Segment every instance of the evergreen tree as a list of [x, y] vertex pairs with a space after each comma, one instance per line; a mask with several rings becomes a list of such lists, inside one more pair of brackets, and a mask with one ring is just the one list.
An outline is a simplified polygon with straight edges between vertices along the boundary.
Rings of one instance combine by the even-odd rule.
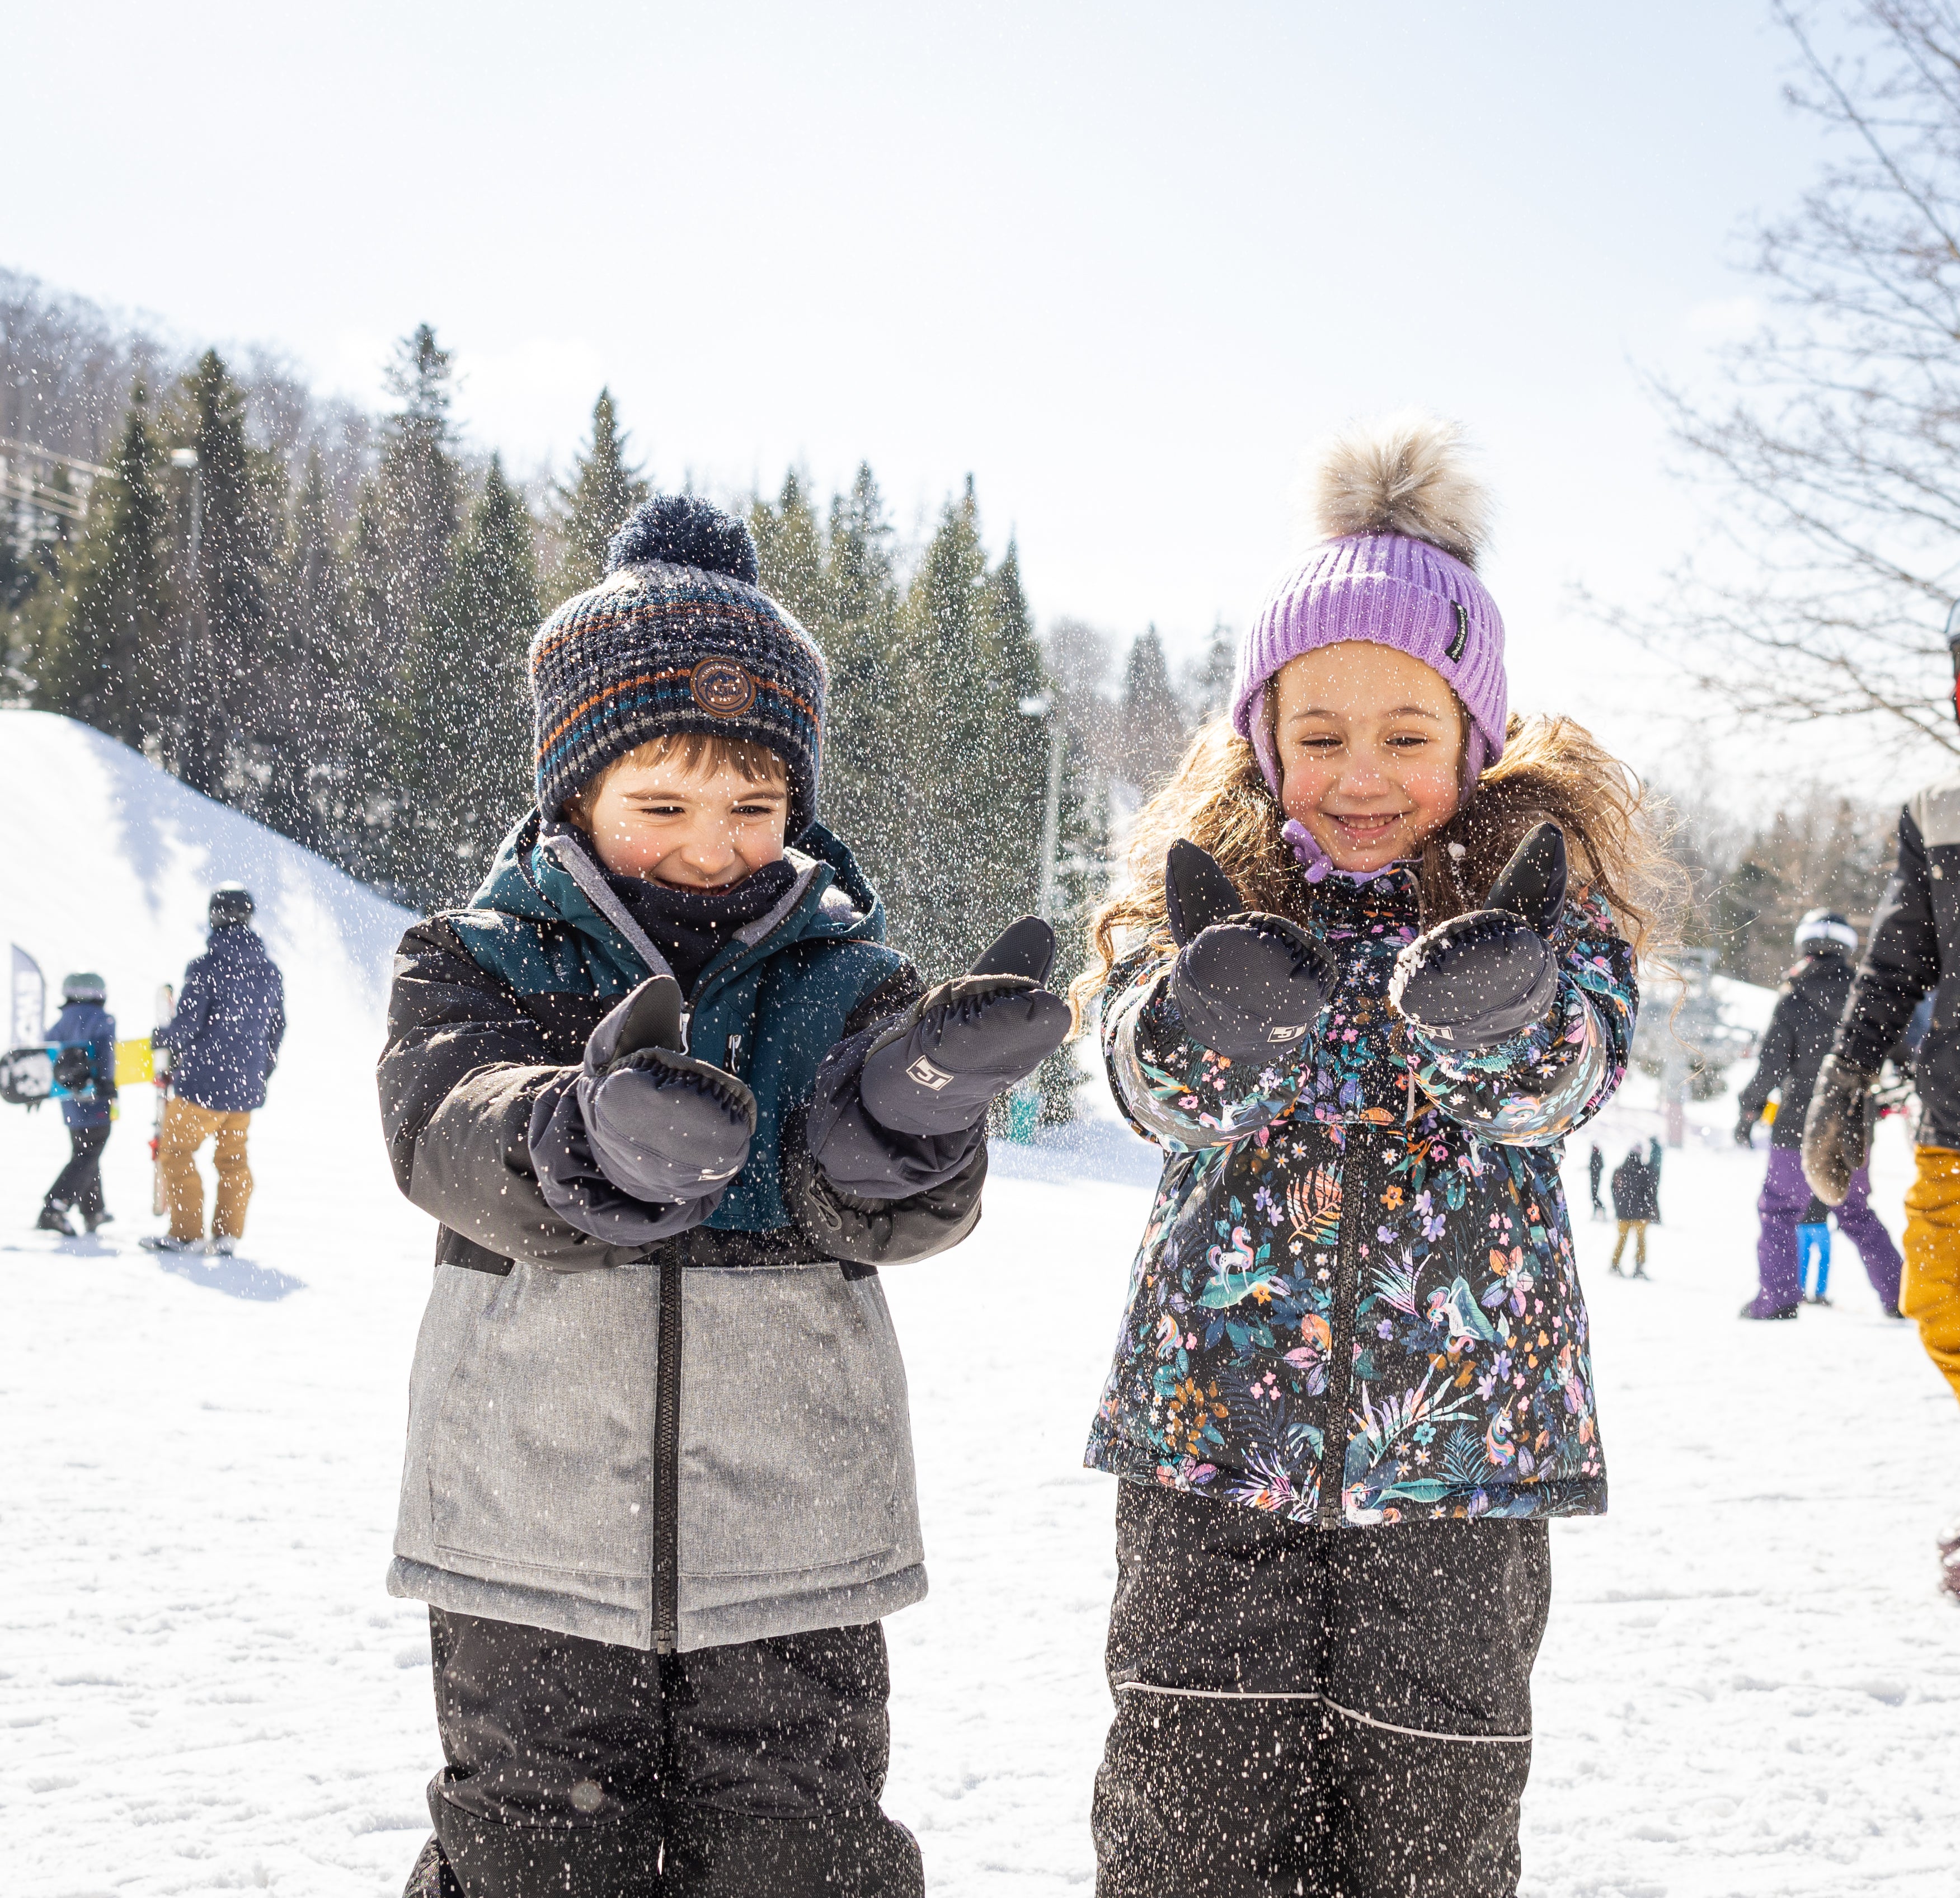
[[794, 467], [786, 473], [778, 499], [773, 505], [757, 498], [752, 502], [748, 520], [757, 547], [762, 585], [771, 595], [788, 607], [822, 645], [830, 618], [823, 536], [801, 476]]
[[533, 777], [531, 716], [527, 662], [529, 643], [541, 618], [532, 519], [521, 496], [506, 478], [495, 455], [466, 532], [455, 549], [450, 581], [415, 642], [409, 667], [428, 756], [442, 763], [421, 785], [398, 822], [406, 846], [398, 863], [425, 905], [436, 906], [463, 900], [478, 884], [496, 846], [530, 802]]
[[627, 434], [618, 427], [616, 406], [608, 389], [602, 388], [593, 410], [591, 444], [581, 450], [574, 465], [571, 480], [557, 489], [559, 560], [553, 584], [554, 603], [597, 584], [603, 575], [606, 546], [614, 530], [650, 495], [648, 484], [627, 459]]
[[1039, 882], [1042, 810], [1045, 785], [1045, 721], [1021, 709], [1044, 682], [1013, 547], [994, 572], [987, 568], [971, 477], [961, 499], [947, 505], [906, 596], [896, 680], [902, 715], [895, 789], [911, 807], [908, 840], [892, 874], [894, 932], [930, 976], [947, 975], [966, 963], [1017, 915], [1034, 909]]
[[30, 631], [26, 658], [35, 705], [84, 721], [134, 748], [158, 733], [165, 689], [173, 675], [170, 633], [173, 607], [166, 541], [170, 508], [158, 481], [160, 454], [140, 384], [136, 387], [107, 476], [95, 482], [84, 530], [59, 557], [54, 581], [40, 591], [46, 610]]
[[332, 497], [323, 460], [317, 447], [310, 453], [293, 506], [277, 594], [274, 641], [266, 680], [261, 729], [266, 820], [284, 833], [352, 870], [361, 861], [359, 813], [363, 798], [361, 683], [345, 662], [348, 631], [345, 588], [332, 530]]
[[892, 687], [899, 654], [900, 600], [890, 547], [892, 530], [869, 464], [860, 464], [848, 493], [832, 499], [825, 547], [825, 597], [829, 607], [825, 645], [830, 676], [822, 797], [824, 820], [857, 853], [874, 883], [880, 884], [913, 827], [902, 788], [903, 709]]
[[1145, 798], [1154, 792], [1176, 769], [1185, 747], [1185, 734], [1183, 712], [1172, 689], [1163, 648], [1153, 625], [1134, 642], [1128, 658], [1119, 714], [1123, 776]]
[[188, 533], [180, 550], [179, 595], [186, 610], [177, 702], [166, 734], [166, 761], [187, 784], [207, 795], [219, 795], [236, 756], [283, 736], [275, 709], [278, 682], [268, 677], [278, 504], [284, 473], [270, 457], [255, 455], [247, 444], [244, 394], [215, 351], [206, 351], [181, 384], [176, 432], [180, 445], [195, 451], [199, 527], [193, 568]]
[[1186, 662], [1182, 674], [1182, 699], [1190, 724], [1201, 724], [1229, 712], [1230, 691], [1236, 674], [1237, 640], [1222, 621], [1215, 623], [1204, 648], [1195, 658]]

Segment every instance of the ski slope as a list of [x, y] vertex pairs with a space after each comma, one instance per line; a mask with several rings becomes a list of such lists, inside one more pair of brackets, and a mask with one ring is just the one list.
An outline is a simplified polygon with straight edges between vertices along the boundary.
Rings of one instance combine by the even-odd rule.
[[[393, 1898], [427, 1829], [422, 1788], [436, 1763], [424, 1616], [383, 1593], [409, 1360], [428, 1273], [432, 1228], [396, 1195], [381, 1151], [371, 1078], [399, 912], [294, 847], [198, 798], [97, 735], [39, 715], [0, 712], [0, 803], [8, 844], [0, 927], [47, 970], [100, 967], [126, 1021], [140, 1027], [151, 989], [199, 947], [204, 892], [227, 875], [251, 884], [288, 987], [292, 1034], [252, 1141], [258, 1189], [243, 1256], [206, 1263], [145, 1255], [147, 1103], [135, 1103], [108, 1147], [106, 1243], [60, 1241], [27, 1230], [65, 1144], [52, 1113], [0, 1116], [0, 1890], [28, 1898], [269, 1891], [291, 1898]], [[1763, 1158], [1729, 1145], [1729, 1105], [1697, 1110], [1688, 1148], [1667, 1154], [1647, 1284], [1606, 1275], [1612, 1228], [1584, 1221], [1583, 1137], [1571, 1156], [1614, 1504], [1608, 1517], [1554, 1528], [1554, 1607], [1535, 1686], [1538, 1741], [1526, 1814], [1526, 1892], [1535, 1898], [1949, 1896], [1960, 1823], [1960, 1616], [1933, 1590], [1933, 1532], [1960, 1507], [1960, 1413], [1906, 1327], [1885, 1321], [1847, 1253], [1834, 1266], [1837, 1307], [1780, 1326], [1743, 1326]], [[1087, 1809], [1109, 1705], [1099, 1666], [1110, 1586], [1112, 1483], [1079, 1467], [1147, 1199], [1147, 1158], [1104, 1120], [1067, 1154], [999, 1151], [980, 1232], [952, 1256], [886, 1275], [910, 1368], [933, 1594], [892, 1621], [895, 1759], [886, 1804], [919, 1833], [934, 1893], [1036, 1898], [1093, 1888]], [[1638, 1081], [1596, 1129], [1611, 1163], [1659, 1121]], [[1876, 1203], [1895, 1225], [1908, 1157], [1883, 1134]]]

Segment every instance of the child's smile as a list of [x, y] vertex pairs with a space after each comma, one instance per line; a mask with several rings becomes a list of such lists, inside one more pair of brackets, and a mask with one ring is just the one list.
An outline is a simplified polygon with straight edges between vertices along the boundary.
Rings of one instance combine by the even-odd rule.
[[1363, 874], [1416, 854], [1424, 840], [1454, 814], [1459, 799], [1464, 743], [1462, 714], [1450, 687], [1432, 667], [1391, 647], [1351, 640], [1295, 658], [1277, 676], [1272, 689], [1274, 746], [1282, 771], [1281, 801], [1287, 815], [1304, 826], [1338, 870]]

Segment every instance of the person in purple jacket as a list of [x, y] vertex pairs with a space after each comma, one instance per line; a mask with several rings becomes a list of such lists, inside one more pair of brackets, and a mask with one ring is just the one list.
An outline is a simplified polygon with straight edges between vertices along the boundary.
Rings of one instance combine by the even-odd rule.
[[267, 1080], [276, 1063], [285, 1027], [282, 976], [250, 923], [254, 900], [242, 884], [228, 882], [212, 892], [208, 911], [210, 931], [207, 951], [189, 963], [173, 1019], [153, 1037], [155, 1045], [171, 1054], [170, 1089], [159, 1142], [158, 1165], [170, 1215], [169, 1232], [139, 1242], [150, 1250], [185, 1251], [203, 1246], [203, 1196], [195, 1156], [206, 1139], [215, 1139], [218, 1186], [209, 1249], [230, 1253], [241, 1236], [253, 1183], [246, 1154], [250, 1114], [264, 1104]]
[[[1773, 1091], [1781, 1093], [1772, 1128], [1769, 1167], [1759, 1200], [1758, 1292], [1741, 1310], [1745, 1319], [1779, 1320], [1796, 1317], [1804, 1301], [1798, 1257], [1798, 1231], [1812, 1199], [1800, 1160], [1803, 1125], [1812, 1091], [1851, 989], [1857, 933], [1843, 916], [1815, 909], [1801, 919], [1793, 938], [1802, 958], [1786, 975], [1764, 1037], [1756, 1072], [1739, 1094], [1736, 1143], [1746, 1146]], [[1852, 1241], [1885, 1311], [1898, 1315], [1901, 1260], [1898, 1249], [1869, 1205], [1869, 1168], [1860, 1166], [1837, 1214], [1839, 1231]]]

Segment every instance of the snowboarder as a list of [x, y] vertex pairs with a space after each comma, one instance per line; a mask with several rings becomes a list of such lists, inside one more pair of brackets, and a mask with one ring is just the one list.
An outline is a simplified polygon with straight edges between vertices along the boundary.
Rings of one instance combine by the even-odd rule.
[[1594, 1141], [1590, 1146], [1588, 1163], [1588, 1174], [1591, 1205], [1591, 1215], [1595, 1221], [1604, 1220], [1607, 1215], [1602, 1197], [1602, 1186], [1604, 1172], [1603, 1154], [1597, 1142]]
[[1831, 1241], [1828, 1209], [1813, 1193], [1796, 1230], [1799, 1286], [1804, 1302], [1824, 1307], [1830, 1305], [1828, 1291], [1831, 1256]]
[[217, 1188], [209, 1249], [228, 1254], [242, 1237], [253, 1183], [247, 1154], [250, 1114], [264, 1105], [267, 1082], [276, 1065], [285, 1027], [282, 977], [250, 922], [255, 901], [241, 884], [219, 884], [209, 897], [208, 949], [188, 964], [173, 1016], [152, 1038], [170, 1056], [170, 1088], [159, 1138], [158, 1170], [170, 1221], [167, 1234], [145, 1237], [140, 1243], [149, 1250], [186, 1252], [204, 1244], [203, 1198], [195, 1155], [206, 1140], [214, 1139]]
[[[1812, 1097], [1803, 1133], [1803, 1168], [1819, 1199], [1833, 1207], [1847, 1203], [1866, 1167], [1872, 1123], [1868, 1103], [1885, 1059], [1893, 1054], [1916, 1009], [1960, 973], [1960, 775], [1937, 781], [1910, 798], [1900, 814], [1895, 869], [1875, 916], [1863, 962]], [[1960, 1016], [1949, 1008], [1933, 1008], [1911, 1065], [1920, 1104], [1914, 1181], [1905, 1197], [1904, 1259], [1896, 1307], [1916, 1323], [1927, 1353], [1960, 1398]], [[1960, 1600], [1960, 1522], [1939, 1537], [1942, 1586]], [[1947, 639], [1955, 671], [1955, 714], [1960, 714], [1960, 607], [1948, 619]]]
[[106, 1009], [106, 985], [101, 975], [79, 971], [65, 976], [62, 991], [64, 1005], [46, 1038], [60, 1047], [55, 1072], [65, 1092], [59, 1102], [71, 1145], [71, 1156], [49, 1189], [37, 1222], [37, 1228], [73, 1237], [69, 1214], [77, 1215], [91, 1234], [112, 1218], [104, 1203], [100, 1174], [100, 1158], [113, 1128], [116, 1089], [115, 1075], [116, 1024]]
[[[1802, 958], [1786, 975], [1763, 1039], [1757, 1068], [1739, 1096], [1736, 1141], [1745, 1147], [1774, 1091], [1780, 1094], [1771, 1130], [1768, 1168], [1759, 1199], [1758, 1291], [1740, 1312], [1745, 1320], [1786, 1320], [1795, 1317], [1804, 1301], [1796, 1233], [1811, 1195], [1800, 1153], [1806, 1112], [1853, 982], [1850, 958], [1858, 947], [1857, 931], [1843, 916], [1820, 908], [1809, 912], [1796, 925], [1793, 942]], [[1839, 1231], [1853, 1242], [1883, 1309], [1896, 1315], [1899, 1301], [1900, 1253], [1869, 1203], [1869, 1171], [1861, 1164], [1837, 1209]]]
[[538, 804], [508, 836], [471, 906], [418, 923], [402, 941], [379, 1079], [385, 1128], [402, 1190], [441, 1221], [434, 1282], [417, 1348], [391, 1591], [430, 1603], [438, 1722], [447, 1764], [429, 1788], [434, 1831], [409, 1880], [413, 1898], [728, 1893], [918, 1895], [924, 1886], [916, 1843], [879, 1805], [889, 1747], [883, 1618], [925, 1592], [903, 1369], [877, 1269], [956, 1246], [978, 1218], [988, 1104], [1060, 1045], [1068, 1011], [1044, 986], [1053, 935], [1031, 918], [1008, 931], [970, 974], [930, 989], [883, 940], [883, 908], [845, 848], [816, 821], [826, 673], [816, 645], [761, 588], [748, 528], [703, 500], [670, 495], [648, 502], [614, 536], [604, 582], [560, 607], [531, 644]]
[[1630, 1234], [1634, 1242], [1634, 1279], [1647, 1279], [1646, 1267], [1647, 1227], [1659, 1220], [1657, 1170], [1650, 1159], [1643, 1159], [1638, 1147], [1634, 1147], [1612, 1175], [1611, 1186], [1618, 1231], [1609, 1269], [1614, 1275], [1625, 1276], [1621, 1262]]
[[1472, 567], [1483, 505], [1443, 425], [1423, 421], [1355, 432], [1321, 465], [1321, 544], [1268, 598], [1241, 646], [1232, 724], [1211, 727], [1136, 822], [1127, 887], [1097, 912], [1077, 1006], [1099, 999], [1109, 1077], [1131, 1125], [1166, 1154], [1087, 1460], [1116, 1476], [1118, 1579], [1106, 1656], [1116, 1705], [1092, 1809], [1101, 1898], [1307, 1890], [1512, 1893], [1530, 1744], [1529, 1680], [1549, 1601], [1548, 1517], [1602, 1511], [1606, 1494], [1582, 1299], [1559, 1170], [1560, 1141], [1608, 1100], [1624, 1073], [1635, 1013], [1634, 909], [1643, 837], [1625, 775], [1569, 720], [1507, 721], [1501, 618]]

